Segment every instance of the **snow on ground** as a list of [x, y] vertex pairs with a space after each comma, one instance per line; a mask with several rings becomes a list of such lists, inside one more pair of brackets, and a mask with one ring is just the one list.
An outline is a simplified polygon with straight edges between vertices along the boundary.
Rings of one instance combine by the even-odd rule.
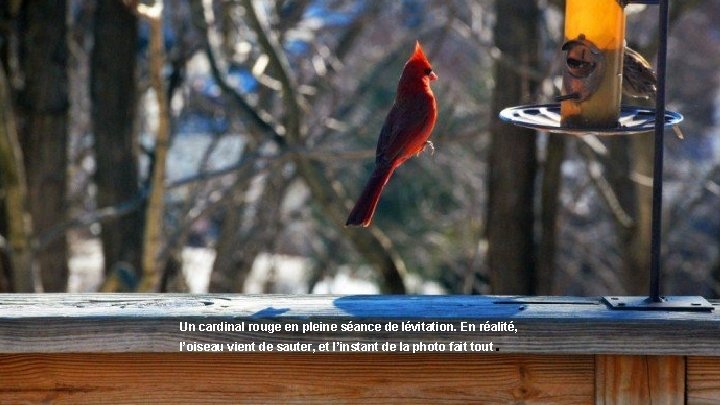
[[358, 277], [357, 275], [342, 267], [334, 277], [327, 276], [315, 285], [312, 291], [313, 294], [381, 294], [378, 286], [371, 282]]
[[216, 255], [214, 249], [191, 247], [187, 247], [182, 251], [183, 267], [183, 272], [186, 282], [191, 293], [206, 293], [208, 290], [212, 266]]
[[102, 273], [103, 259], [101, 249], [101, 244], [99, 239], [81, 239], [69, 238], [70, 242], [69, 276], [68, 285], [68, 292], [75, 293], [96, 292], [102, 281]]
[[[259, 294], [266, 292], [267, 286], [272, 285], [271, 292], [286, 294], [307, 294], [307, 277], [311, 263], [309, 259], [303, 257], [284, 255], [262, 254], [256, 260], [245, 284], [245, 293]], [[68, 291], [76, 293], [95, 292], [102, 281], [103, 258], [99, 239], [71, 239], [71, 249], [69, 287]], [[341, 266], [334, 276], [327, 276], [314, 286], [312, 293], [317, 294], [380, 294], [377, 284], [369, 280], [372, 273], [368, 268], [363, 271], [355, 271], [349, 266]], [[210, 275], [215, 257], [214, 249], [186, 247], [183, 251], [183, 273], [191, 293], [207, 293]], [[444, 290], [438, 283], [424, 281], [411, 274], [406, 280], [409, 292], [419, 294], [443, 294]]]

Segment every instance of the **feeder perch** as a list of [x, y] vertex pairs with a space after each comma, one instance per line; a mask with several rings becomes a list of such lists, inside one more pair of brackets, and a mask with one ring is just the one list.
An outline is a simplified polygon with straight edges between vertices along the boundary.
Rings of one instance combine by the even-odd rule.
[[[622, 310], [712, 311], [713, 307], [703, 297], [666, 297], [660, 295], [660, 262], [663, 152], [664, 129], [676, 125], [683, 120], [682, 114], [665, 110], [665, 82], [666, 70], [669, 0], [566, 0], [564, 56], [562, 94], [555, 99], [560, 103], [509, 107], [500, 112], [500, 118], [515, 125], [543, 131], [572, 135], [625, 135], [655, 132], [655, 149], [653, 183], [652, 241], [649, 297], [602, 297], [610, 309]], [[656, 109], [632, 106], [621, 106], [623, 59], [625, 44], [625, 6], [630, 3], [659, 4], [659, 37], [656, 104]]]

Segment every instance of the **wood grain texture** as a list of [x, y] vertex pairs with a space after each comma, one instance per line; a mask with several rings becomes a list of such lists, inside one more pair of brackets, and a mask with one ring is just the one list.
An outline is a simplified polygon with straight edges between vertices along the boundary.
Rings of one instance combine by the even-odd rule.
[[687, 357], [687, 405], [715, 405], [720, 404], [720, 358], [702, 357]]
[[597, 355], [596, 360], [596, 376], [595, 395], [596, 405], [639, 405], [643, 404], [664, 405], [684, 404], [685, 400], [685, 358], [681, 356], [639, 356]]
[[33, 403], [74, 404], [105, 404], [143, 403], [166, 404], [197, 403], [383, 403], [581, 404], [592, 404], [594, 356], [502, 355], [459, 355], [426, 354], [420, 355], [377, 354], [291, 355], [263, 354], [228, 355], [224, 354], [124, 353], [120, 354], [30, 354], [0, 355], [0, 404]]
[[[501, 353], [687, 355], [720, 356], [720, 316], [719, 312], [610, 311], [598, 298], [554, 297], [445, 296], [368, 296], [200, 295], [80, 294], [6, 295], [0, 295], [0, 353], [123, 352], [178, 352], [181, 342], [225, 343], [284, 343], [304, 342], [316, 345], [327, 341], [358, 342], [465, 341], [483, 343], [492, 342]], [[512, 322], [519, 332], [389, 332], [369, 333], [357, 332], [335, 333], [324, 332], [300, 334], [282, 331], [270, 334], [261, 332], [221, 332], [207, 333], [180, 331], [179, 323], [239, 323], [286, 324], [308, 322], [399, 322], [406, 320], [451, 323], [457, 327], [461, 323]]]

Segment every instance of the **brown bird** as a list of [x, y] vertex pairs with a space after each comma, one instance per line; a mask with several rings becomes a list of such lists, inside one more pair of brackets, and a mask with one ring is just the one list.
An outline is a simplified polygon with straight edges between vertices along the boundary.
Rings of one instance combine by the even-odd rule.
[[[622, 91], [626, 96], [645, 99], [655, 98], [657, 89], [657, 78], [655, 72], [649, 62], [639, 53], [631, 48], [626, 46], [624, 49]], [[673, 130], [679, 139], [684, 139], [684, 135], [678, 126], [673, 126]]]
[[624, 50], [623, 67], [623, 76], [622, 89], [624, 94], [631, 97], [647, 99], [651, 97], [655, 98], [657, 80], [656, 75], [649, 62], [638, 52], [626, 46]]

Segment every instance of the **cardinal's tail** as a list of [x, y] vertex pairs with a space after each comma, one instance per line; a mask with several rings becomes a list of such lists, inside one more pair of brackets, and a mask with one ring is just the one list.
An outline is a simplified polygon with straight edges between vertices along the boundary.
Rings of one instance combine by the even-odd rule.
[[350, 214], [345, 226], [359, 226], [366, 227], [370, 225], [379, 200], [382, 192], [389, 179], [395, 170], [395, 166], [391, 165], [387, 166], [383, 165], [377, 165], [372, 174], [355, 205]]

